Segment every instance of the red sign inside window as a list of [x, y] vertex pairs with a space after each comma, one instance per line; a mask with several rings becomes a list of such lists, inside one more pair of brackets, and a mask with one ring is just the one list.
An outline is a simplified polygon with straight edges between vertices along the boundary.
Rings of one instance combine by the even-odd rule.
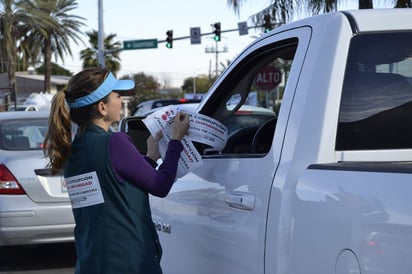
[[271, 66], [267, 66], [262, 69], [257, 75], [255, 79], [255, 84], [260, 88], [263, 90], [271, 90], [278, 86], [280, 83], [282, 79], [282, 74], [280, 70], [276, 68]]

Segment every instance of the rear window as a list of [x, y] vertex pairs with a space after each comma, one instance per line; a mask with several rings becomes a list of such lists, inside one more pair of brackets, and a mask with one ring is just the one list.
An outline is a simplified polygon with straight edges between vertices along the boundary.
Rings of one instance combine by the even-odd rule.
[[14, 150], [18, 151], [23, 150], [41, 150], [43, 141], [47, 130], [47, 118], [38, 118], [34, 119], [18, 119], [2, 120], [0, 123], [0, 132], [1, 136], [0, 141], [0, 148], [4, 150]]
[[147, 114], [150, 110], [161, 107], [171, 105], [183, 104], [194, 103], [198, 103], [202, 100], [200, 99], [188, 99], [183, 98], [179, 99], [163, 99], [146, 101], [141, 103], [136, 106], [133, 112], [133, 116], [143, 116]]
[[343, 88], [336, 144], [336, 150], [355, 150], [400, 149], [412, 148], [412, 32], [406, 32], [394, 33], [386, 32], [360, 34], [354, 37], [351, 42]]

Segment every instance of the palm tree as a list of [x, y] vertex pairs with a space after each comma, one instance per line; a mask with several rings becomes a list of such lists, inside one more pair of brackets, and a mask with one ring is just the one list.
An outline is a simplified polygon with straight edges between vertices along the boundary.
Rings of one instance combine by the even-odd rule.
[[[296, 0], [298, 1], [290, 0], [271, 0], [272, 2], [267, 8], [252, 16], [252, 20], [256, 26], [262, 25], [264, 20], [264, 16], [269, 14], [273, 23], [285, 23], [293, 19], [294, 15], [299, 9], [299, 7], [308, 7], [305, 9], [313, 15], [323, 12], [324, 13], [335, 11], [337, 10], [338, 0]], [[238, 13], [242, 4], [245, 0], [227, 0], [228, 6], [233, 8], [236, 13]], [[393, 0], [395, 4], [394, 7], [401, 8], [412, 8], [411, 0]], [[373, 0], [358, 0], [358, 5], [359, 9], [373, 9]]]
[[395, 8], [412, 8], [412, 4], [411, 0], [397, 0], [395, 6]]
[[[32, 16], [23, 8], [22, 3], [25, 1], [7, 0], [0, 0], [0, 5], [2, 9], [0, 12], [0, 52], [1, 71], [7, 71], [8, 74], [9, 84], [11, 91], [17, 99], [16, 75], [16, 71], [18, 56], [18, 48], [20, 48], [18, 42], [27, 32], [27, 26], [34, 26], [38, 25], [36, 19]], [[39, 11], [32, 11], [36, 13]]]
[[[121, 42], [117, 41], [113, 42], [113, 40], [116, 36], [116, 34], [110, 34], [104, 37], [104, 45], [105, 53], [104, 51], [105, 66], [114, 73], [118, 72], [121, 66], [120, 63], [121, 59], [119, 53], [122, 47]], [[83, 61], [83, 68], [94, 67], [98, 66], [98, 30], [93, 30], [86, 33], [89, 38], [90, 47], [80, 51], [80, 57]]]
[[220, 64], [220, 67], [219, 72], [222, 73], [225, 69], [226, 71], [226, 68], [230, 65], [232, 61], [228, 59], [227, 58], [226, 63], [222, 62], [218, 63]]
[[[75, 15], [69, 13], [78, 7], [76, 0], [30, 0], [26, 2], [26, 8], [29, 8], [39, 10], [43, 12], [45, 17], [41, 21], [43, 24], [38, 25], [36, 29], [32, 30], [31, 36], [29, 37], [31, 42], [37, 43], [40, 47], [35, 47], [33, 44], [33, 49], [37, 50], [43, 57], [45, 72], [44, 91], [49, 92], [51, 84], [50, 84], [52, 65], [51, 61], [52, 57], [53, 53], [56, 60], [59, 58], [64, 61], [64, 56], [67, 55], [72, 56], [70, 45], [70, 40], [73, 40], [77, 45], [80, 40], [80, 26], [86, 25], [81, 21], [85, 18]], [[50, 23], [44, 24], [45, 20]]]

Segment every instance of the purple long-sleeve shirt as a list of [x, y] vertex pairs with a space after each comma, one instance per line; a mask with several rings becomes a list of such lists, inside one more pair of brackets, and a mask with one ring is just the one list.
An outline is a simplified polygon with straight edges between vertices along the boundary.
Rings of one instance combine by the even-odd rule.
[[135, 184], [143, 190], [153, 195], [160, 197], [165, 197], [169, 192], [175, 180], [178, 164], [178, 160], [183, 149], [183, 146], [181, 142], [177, 140], [170, 140], [163, 163], [156, 169], [157, 164], [149, 158], [144, 156], [136, 149], [128, 135], [120, 132], [117, 132], [112, 135], [110, 143], [110, 154], [111, 164], [116, 177], [122, 182], [126, 181]]

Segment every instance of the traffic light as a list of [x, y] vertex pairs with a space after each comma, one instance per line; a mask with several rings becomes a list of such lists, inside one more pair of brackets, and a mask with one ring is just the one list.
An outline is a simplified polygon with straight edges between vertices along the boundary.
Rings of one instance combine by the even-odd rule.
[[168, 48], [172, 48], [173, 46], [173, 30], [168, 30], [166, 33], [167, 36], [166, 41], [166, 47]]
[[266, 33], [270, 31], [272, 29], [271, 18], [269, 14], [265, 14], [267, 15], [264, 15], [264, 23], [263, 25], [264, 29], [264, 33]]
[[221, 26], [220, 22], [218, 22], [213, 25], [214, 29], [214, 40], [218, 42], [219, 41], [221, 41]]

